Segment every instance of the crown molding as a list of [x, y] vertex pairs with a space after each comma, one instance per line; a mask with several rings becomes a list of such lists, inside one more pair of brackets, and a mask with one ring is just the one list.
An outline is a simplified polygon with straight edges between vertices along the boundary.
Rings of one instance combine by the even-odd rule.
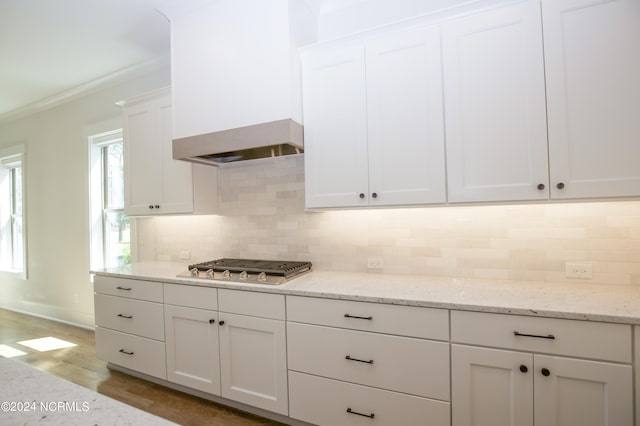
[[117, 84], [122, 83], [135, 78], [143, 76], [157, 70], [170, 66], [170, 56], [166, 54], [119, 70], [74, 87], [70, 89], [10, 111], [0, 115], [0, 125], [23, 118], [30, 115], [55, 107]]

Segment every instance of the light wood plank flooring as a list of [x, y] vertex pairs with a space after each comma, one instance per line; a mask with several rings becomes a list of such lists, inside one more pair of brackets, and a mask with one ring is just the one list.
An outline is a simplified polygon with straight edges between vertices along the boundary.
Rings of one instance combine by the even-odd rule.
[[[182, 425], [241, 426], [264, 425], [280, 425], [282, 424], [230, 408], [108, 369], [105, 362], [96, 358], [95, 347], [95, 336], [93, 331], [6, 310], [0, 308], [0, 343], [28, 353], [13, 359], [98, 392], [125, 403]], [[40, 352], [21, 345], [16, 342], [52, 336], [78, 345], [74, 347]]]

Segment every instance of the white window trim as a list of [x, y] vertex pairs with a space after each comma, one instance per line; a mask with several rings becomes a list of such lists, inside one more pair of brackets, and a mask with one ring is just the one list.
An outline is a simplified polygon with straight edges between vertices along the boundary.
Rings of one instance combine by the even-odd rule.
[[[109, 135], [115, 133], [118, 129], [122, 129], [122, 122], [121, 117], [88, 126], [83, 129], [83, 137], [88, 147], [88, 186], [87, 190], [89, 197], [87, 216], [89, 220], [89, 271], [104, 269], [104, 247], [103, 236], [101, 227], [94, 226], [95, 223], [102, 223], [103, 206], [103, 195], [102, 191], [103, 185], [102, 160], [101, 148], [109, 139]], [[136, 262], [136, 222], [135, 218], [130, 218], [131, 261]]]
[[26, 146], [22, 144], [12, 146], [0, 149], [0, 162], [4, 164], [1, 160], [6, 160], [7, 165], [14, 163], [19, 162], [22, 169], [22, 229], [23, 269], [7, 269], [0, 267], [0, 273], [13, 276], [20, 279], [27, 280], [28, 278], [28, 237], [27, 226], [28, 222], [27, 217], [27, 194], [26, 189], [27, 175], [26, 152]]

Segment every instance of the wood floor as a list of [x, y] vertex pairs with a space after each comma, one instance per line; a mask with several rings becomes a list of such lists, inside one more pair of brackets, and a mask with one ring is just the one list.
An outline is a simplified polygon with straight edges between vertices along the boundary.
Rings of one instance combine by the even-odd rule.
[[[67, 380], [148, 412], [182, 425], [241, 426], [264, 425], [281, 425], [281, 424], [180, 392], [108, 369], [105, 362], [96, 358], [95, 349], [95, 337], [92, 331], [40, 318], [0, 309], [0, 345], [6, 345], [28, 353], [13, 359]], [[75, 343], [75, 347], [40, 352], [16, 343], [20, 341], [40, 338], [49, 336]]]

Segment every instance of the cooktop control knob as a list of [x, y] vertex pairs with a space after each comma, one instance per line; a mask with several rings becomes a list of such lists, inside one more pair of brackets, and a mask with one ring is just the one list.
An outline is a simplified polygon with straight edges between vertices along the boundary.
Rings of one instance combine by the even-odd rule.
[[229, 279], [231, 278], [231, 274], [229, 270], [225, 270], [222, 274], [222, 279]]
[[246, 271], [242, 271], [239, 275], [239, 279], [245, 281], [248, 279], [248, 273]]
[[205, 272], [205, 277], [208, 279], [213, 279], [214, 277], [214, 273], [213, 269], [210, 269]]
[[197, 268], [193, 268], [189, 270], [191, 278], [192, 277], [198, 278], [199, 277], [198, 270]]
[[265, 272], [260, 272], [262, 273], [258, 274], [257, 280], [260, 282], [266, 282], [267, 280], [267, 276]]

